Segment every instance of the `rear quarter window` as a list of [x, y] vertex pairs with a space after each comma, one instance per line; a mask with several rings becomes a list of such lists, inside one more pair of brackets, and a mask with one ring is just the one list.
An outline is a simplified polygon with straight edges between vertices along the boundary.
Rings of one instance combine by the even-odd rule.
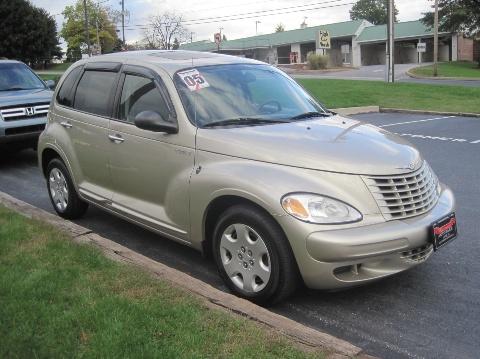
[[59, 91], [56, 98], [58, 104], [69, 107], [73, 107], [73, 95], [74, 93], [73, 88], [77, 79], [81, 73], [82, 67], [80, 66], [72, 70], [67, 76], [63, 82]]

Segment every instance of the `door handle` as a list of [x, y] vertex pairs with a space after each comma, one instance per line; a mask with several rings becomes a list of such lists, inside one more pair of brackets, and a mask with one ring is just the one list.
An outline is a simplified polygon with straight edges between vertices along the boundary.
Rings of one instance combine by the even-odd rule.
[[66, 128], [72, 128], [73, 126], [72, 124], [66, 121], [64, 121], [60, 123], [60, 125]]
[[113, 142], [120, 143], [124, 142], [124, 139], [119, 135], [108, 135], [108, 138]]

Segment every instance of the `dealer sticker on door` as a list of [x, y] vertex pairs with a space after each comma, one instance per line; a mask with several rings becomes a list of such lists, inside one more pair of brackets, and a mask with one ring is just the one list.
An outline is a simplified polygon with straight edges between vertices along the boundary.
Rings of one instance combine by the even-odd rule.
[[177, 73], [189, 89], [191, 91], [196, 91], [210, 86], [208, 82], [205, 79], [199, 72], [197, 69], [192, 69], [187, 71], [179, 72]]

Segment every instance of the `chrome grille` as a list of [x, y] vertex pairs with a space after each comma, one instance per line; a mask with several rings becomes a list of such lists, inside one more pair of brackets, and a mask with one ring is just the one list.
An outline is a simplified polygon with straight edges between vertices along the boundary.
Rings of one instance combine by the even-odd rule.
[[439, 198], [439, 194], [437, 190], [438, 180], [428, 164], [424, 161], [421, 167], [417, 170], [407, 174], [387, 176], [363, 176], [363, 179], [369, 188], [377, 203], [383, 215], [387, 220], [400, 219], [416, 216], [427, 212], [435, 205]]
[[49, 103], [44, 103], [40, 104], [24, 105], [7, 107], [0, 109], [0, 114], [1, 118], [5, 121], [12, 121], [36, 118], [46, 117], [49, 107]]

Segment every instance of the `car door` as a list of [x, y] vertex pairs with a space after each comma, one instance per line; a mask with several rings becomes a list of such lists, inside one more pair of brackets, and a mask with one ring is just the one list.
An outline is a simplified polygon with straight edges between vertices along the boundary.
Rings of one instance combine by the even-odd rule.
[[112, 114], [114, 98], [119, 77], [120, 63], [94, 63], [87, 64], [75, 90], [73, 106], [74, 112], [66, 122], [71, 126], [72, 142], [76, 158], [74, 160], [79, 170], [80, 175], [77, 180], [80, 193], [85, 197], [102, 205], [109, 205], [112, 198], [112, 183], [109, 170], [110, 141], [108, 135], [110, 118]]
[[57, 131], [62, 131], [56, 137], [57, 144], [63, 151], [68, 161], [75, 181], [82, 196], [86, 197], [90, 200], [103, 205], [110, 203], [111, 199], [111, 182], [108, 165], [109, 156], [108, 152], [110, 143], [108, 137], [109, 120], [113, 108], [112, 103], [118, 81], [119, 71], [121, 64], [98, 62], [76, 67], [68, 74], [62, 83], [57, 95], [54, 109], [51, 113], [52, 122], [59, 125]]
[[194, 149], [184, 145], [181, 139], [182, 133], [169, 134], [144, 130], [135, 126], [134, 121], [136, 115], [143, 111], [155, 111], [167, 120], [176, 123], [175, 111], [162, 80], [155, 72], [136, 66], [124, 66], [116, 101], [116, 119], [111, 121], [110, 127], [111, 147], [110, 167], [113, 184], [113, 208], [129, 218], [178, 240], [188, 242], [189, 215], [189, 203], [188, 188], [190, 176], [194, 165]]

